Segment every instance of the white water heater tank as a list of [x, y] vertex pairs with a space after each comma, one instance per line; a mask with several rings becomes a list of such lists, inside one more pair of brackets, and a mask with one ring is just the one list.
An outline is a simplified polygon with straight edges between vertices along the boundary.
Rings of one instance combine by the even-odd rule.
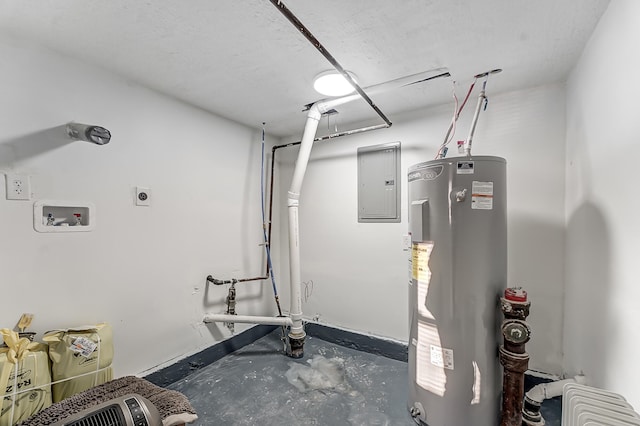
[[430, 426], [494, 426], [499, 424], [501, 385], [498, 355], [499, 316], [498, 295], [507, 285], [506, 182], [506, 160], [484, 155], [433, 160], [412, 166], [408, 172], [409, 222], [412, 243], [409, 297], [410, 332], [409, 351], [409, 409], [416, 422]]

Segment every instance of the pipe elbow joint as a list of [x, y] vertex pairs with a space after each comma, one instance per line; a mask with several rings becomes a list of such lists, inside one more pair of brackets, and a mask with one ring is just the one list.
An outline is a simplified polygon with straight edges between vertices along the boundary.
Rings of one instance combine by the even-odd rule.
[[317, 120], [315, 121], [320, 121], [322, 114], [328, 111], [331, 108], [327, 108], [323, 103], [314, 103], [310, 108], [307, 114], [307, 118], [310, 119]]

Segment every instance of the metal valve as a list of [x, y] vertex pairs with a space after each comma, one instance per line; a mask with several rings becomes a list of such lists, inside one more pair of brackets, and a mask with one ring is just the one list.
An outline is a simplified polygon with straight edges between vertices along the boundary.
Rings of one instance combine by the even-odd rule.
[[458, 191], [456, 191], [455, 196], [456, 202], [461, 202], [465, 201], [467, 192], [466, 188]]
[[530, 339], [531, 335], [531, 331], [529, 325], [523, 321], [517, 320], [508, 320], [503, 323], [502, 328], [502, 333], [504, 337], [505, 341], [518, 345], [526, 344]]

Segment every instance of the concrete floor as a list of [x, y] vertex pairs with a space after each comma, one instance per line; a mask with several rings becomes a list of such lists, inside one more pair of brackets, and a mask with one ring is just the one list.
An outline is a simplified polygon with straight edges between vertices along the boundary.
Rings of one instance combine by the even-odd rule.
[[305, 344], [305, 358], [294, 360], [283, 355], [280, 331], [276, 330], [272, 333], [177, 382], [167, 387], [186, 395], [198, 413], [199, 419], [195, 425], [279, 425], [321, 425], [334, 426], [345, 425], [390, 426], [415, 425], [406, 408], [407, 392], [407, 363], [340, 346], [309, 336]]
[[[385, 426], [415, 425], [406, 408], [408, 382], [407, 363], [337, 345], [314, 337], [308, 337], [305, 346], [305, 358], [294, 360], [283, 355], [279, 329], [264, 337], [168, 386], [186, 395], [198, 413], [199, 419], [194, 425], [259, 425], [263, 426], [314, 425], [338, 426], [342, 425]], [[547, 426], [560, 426], [560, 403], [548, 401], [542, 407]]]

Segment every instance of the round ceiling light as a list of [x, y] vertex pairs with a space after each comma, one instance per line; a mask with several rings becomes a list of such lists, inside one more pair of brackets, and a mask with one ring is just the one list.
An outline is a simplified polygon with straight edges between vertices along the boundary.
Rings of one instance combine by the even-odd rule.
[[[331, 97], [338, 96], [343, 96], [354, 92], [355, 88], [350, 84], [344, 76], [335, 70], [321, 72], [314, 80], [314, 89], [322, 95]], [[357, 77], [352, 73], [347, 71], [351, 77], [355, 82]]]

